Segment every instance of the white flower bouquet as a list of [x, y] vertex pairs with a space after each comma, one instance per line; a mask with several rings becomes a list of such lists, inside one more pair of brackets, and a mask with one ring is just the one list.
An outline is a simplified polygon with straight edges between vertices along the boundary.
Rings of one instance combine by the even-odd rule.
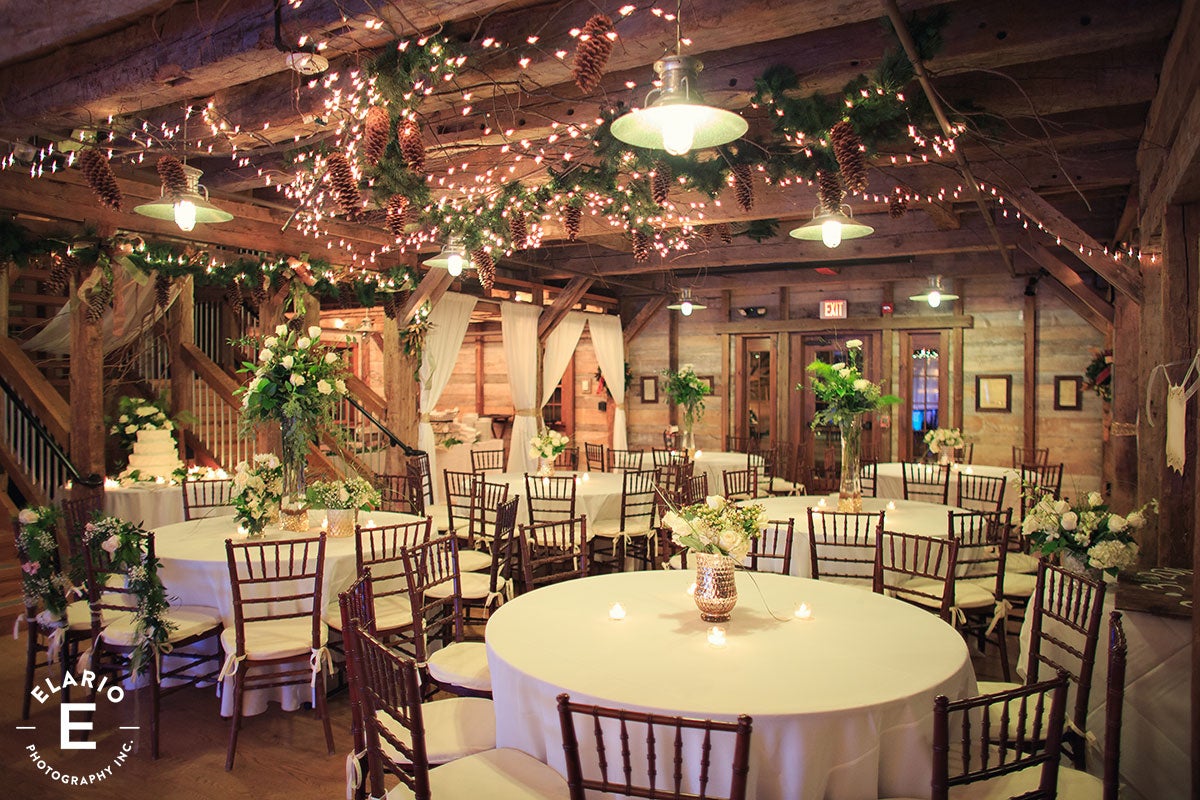
[[356, 476], [343, 481], [316, 481], [307, 489], [307, 500], [314, 506], [334, 510], [367, 510], [380, 504], [381, 496], [379, 491], [363, 478]]
[[726, 555], [740, 562], [749, 553], [752, 540], [759, 537], [767, 522], [764, 508], [761, 504], [739, 505], [729, 503], [725, 497], [713, 495], [706, 498], [705, 502], [668, 511], [663, 518], [663, 524], [671, 530], [673, 542], [694, 552]]
[[565, 434], [544, 427], [537, 435], [531, 438], [528, 452], [530, 457], [553, 460], [566, 449], [569, 439]]
[[238, 463], [233, 475], [231, 498], [237, 520], [251, 535], [259, 534], [277, 511], [282, 495], [282, 464], [274, 454], [255, 454], [250, 462], [244, 461]]
[[[900, 397], [883, 394], [880, 385], [865, 378], [862, 373], [862, 340], [852, 339], [845, 343], [847, 361], [830, 364], [815, 360], [806, 367], [811, 376], [811, 388], [817, 400], [825, 405], [813, 417], [812, 426], [835, 424], [839, 425], [852, 418], [878, 409], [884, 406], [899, 403]], [[797, 384], [796, 389], [801, 391], [805, 388], [802, 382]]]
[[928, 431], [924, 437], [924, 441], [930, 452], [936, 455], [943, 449], [952, 450], [964, 446], [965, 440], [959, 428], [937, 428]]
[[1081, 503], [1072, 505], [1065, 500], [1055, 500], [1051, 495], [1043, 495], [1027, 514], [1022, 524], [1022, 531], [1030, 540], [1032, 546], [1044, 554], [1071, 555], [1090, 568], [1115, 576], [1120, 569], [1135, 565], [1139, 549], [1132, 533], [1145, 525], [1147, 513], [1157, 512], [1157, 500], [1152, 501], [1124, 516], [1111, 513], [1099, 492], [1090, 492]]

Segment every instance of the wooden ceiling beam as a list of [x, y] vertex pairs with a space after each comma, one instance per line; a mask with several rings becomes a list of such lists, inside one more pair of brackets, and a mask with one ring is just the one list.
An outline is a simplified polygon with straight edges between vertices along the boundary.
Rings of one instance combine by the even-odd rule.
[[397, 322], [402, 327], [408, 324], [413, 318], [420, 307], [427, 302], [433, 307], [449, 289], [455, 280], [446, 269], [433, 268], [426, 272], [415, 289], [411, 292], [397, 316]]
[[649, 323], [668, 303], [668, 298], [661, 295], [650, 297], [641, 307], [630, 322], [624, 326], [623, 334], [625, 347], [629, 346], [645, 329]]
[[1030, 246], [1022, 246], [1021, 250], [1038, 264], [1062, 287], [1075, 299], [1068, 302], [1074, 307], [1081, 303], [1087, 307], [1087, 312], [1078, 312], [1090, 322], [1099, 317], [1110, 329], [1115, 317], [1114, 307], [1096, 292], [1087, 286], [1077, 272], [1060, 259], [1045, 246], [1039, 244]]
[[1039, 281], [1039, 289], [1047, 289], [1056, 296], [1082, 319], [1102, 334], [1107, 335], [1112, 332], [1112, 321], [1097, 311], [1075, 292], [1060, 282], [1051, 275], [1049, 280]]
[[559, 292], [550, 306], [543, 309], [539, 318], [538, 331], [538, 341], [544, 344], [553, 331], [586, 293], [594, 282], [592, 278], [577, 276], [571, 279], [563, 289]]
[[0, 66], [8, 66], [85, 39], [98, 38], [149, 14], [157, 14], [173, 5], [174, 0], [109, 0], [99, 3], [86, 1], [70, 4], [69, 10], [64, 8], [64, 3], [24, 3], [17, 14], [13, 4], [7, 4], [5, 19], [5, 52], [0, 61]]

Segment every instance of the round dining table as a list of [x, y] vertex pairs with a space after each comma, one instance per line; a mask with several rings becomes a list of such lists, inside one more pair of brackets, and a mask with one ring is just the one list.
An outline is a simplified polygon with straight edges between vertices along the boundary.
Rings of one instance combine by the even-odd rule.
[[[980, 465], [952, 464], [948, 496], [950, 502], [957, 502], [958, 472], [962, 471], [967, 473], [989, 477], [1007, 477], [1001, 509], [1012, 509], [1015, 517], [1020, 508], [1021, 484], [1020, 472], [1008, 467]], [[904, 495], [903, 474], [903, 465], [899, 462], [886, 462], [877, 464], [876, 496], [882, 498], [902, 499]]]
[[184, 521], [182, 489], [179, 484], [143, 482], [131, 485], [107, 486], [104, 491], [104, 509], [106, 514], [134, 523], [148, 530]]
[[[618, 521], [621, 516], [623, 485], [623, 473], [555, 471], [557, 476], [569, 475], [576, 479], [576, 516], [586, 516], [589, 523], [601, 521]], [[518, 523], [526, 525], [529, 521], [525, 473], [489, 473], [484, 476], [487, 482], [508, 484], [510, 497], [520, 494]]]
[[[762, 800], [832, 800], [884, 796], [929, 796], [933, 699], [940, 694], [959, 698], [976, 692], [976, 680], [966, 644], [955, 630], [932, 614], [890, 598], [841, 585], [772, 574], [737, 572], [738, 604], [725, 628], [724, 645], [710, 644], [709, 623], [703, 622], [687, 590], [695, 578], [689, 571], [642, 571], [590, 577], [541, 588], [505, 604], [490, 619], [485, 632], [497, 722], [497, 746], [518, 748], [566, 774], [555, 697], [566, 692], [575, 701], [649, 712], [728, 721], [750, 714], [753, 726], [748, 795]], [[587, 729], [579, 733], [586, 773], [595, 771], [594, 740]], [[714, 747], [714, 763], [726, 767], [732, 762], [732, 742], [722, 741]], [[697, 791], [696, 752], [689, 752], [686, 790]], [[798, 620], [793, 613], [801, 602], [811, 607], [811, 618]], [[610, 619], [610, 607], [619, 602], [627, 612], [622, 620]], [[729, 787], [726, 776], [708, 786], [714, 795]]]
[[[837, 495], [800, 495], [764, 498], [751, 501], [742, 501], [742, 505], [753, 503], [762, 505], [769, 520], [794, 519], [790, 573], [795, 576], [807, 578], [812, 576], [807, 513], [810, 507], [817, 512], [833, 512], [837, 510]], [[867, 513], [884, 512], [885, 530], [945, 538], [949, 533], [948, 512], [964, 510], [951, 506], [915, 501], [863, 498], [863, 511]]]
[[[171, 603], [175, 605], [195, 605], [216, 608], [227, 627], [234, 624], [233, 601], [225, 543], [228, 538], [236, 543], [250, 541], [246, 535], [237, 533], [237, 523], [231, 515], [170, 524], [154, 529], [155, 553], [161, 563], [159, 574]], [[327, 537], [321, 603], [323, 609], [336, 602], [338, 593], [345, 590], [356, 578], [355, 537]], [[286, 710], [296, 710], [301, 703], [311, 699], [307, 687], [290, 686], [259, 689], [246, 692], [243, 714], [251, 715], [263, 712], [270, 700], [279, 701]], [[305, 534], [286, 531], [276, 525], [267, 527], [264, 534], [254, 541], [268, 542], [319, 535], [322, 531], [323, 511], [310, 511], [309, 520], [313, 527]], [[378, 511], [361, 513], [359, 522], [364, 526], [396, 524], [420, 519], [411, 515]], [[232, 676], [224, 681], [229, 691], [222, 691], [222, 715], [231, 716], [233, 707]]]
[[708, 482], [709, 494], [724, 494], [723, 472], [737, 470], [744, 470], [748, 468], [749, 460], [747, 453], [739, 452], [698, 450], [694, 455], [694, 474], [698, 475], [704, 473], [708, 475]]

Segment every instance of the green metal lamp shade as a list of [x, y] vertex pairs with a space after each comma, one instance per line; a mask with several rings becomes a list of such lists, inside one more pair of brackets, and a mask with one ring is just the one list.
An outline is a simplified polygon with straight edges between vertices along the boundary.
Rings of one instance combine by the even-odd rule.
[[665, 150], [673, 154], [680, 155], [690, 150], [715, 147], [738, 139], [748, 131], [748, 123], [739, 115], [730, 111], [706, 105], [678, 102], [663, 101], [642, 109], [635, 109], [615, 120], [611, 127], [612, 135], [619, 140], [637, 147]]
[[838, 241], [865, 237], [874, 232], [873, 228], [852, 218], [838, 211], [832, 213], [826, 212], [815, 215], [813, 219], [801, 226], [790, 231], [789, 235], [794, 238], [807, 241], [826, 241], [826, 223], [837, 223], [840, 227], [840, 235]]
[[[190, 200], [195, 208], [195, 222], [206, 224], [222, 223], [234, 219], [232, 214], [219, 208], [198, 194], [182, 196], [181, 200]], [[137, 206], [134, 211], [139, 214], [152, 218], [170, 221], [176, 221], [175, 202], [166, 196], [155, 201]]]

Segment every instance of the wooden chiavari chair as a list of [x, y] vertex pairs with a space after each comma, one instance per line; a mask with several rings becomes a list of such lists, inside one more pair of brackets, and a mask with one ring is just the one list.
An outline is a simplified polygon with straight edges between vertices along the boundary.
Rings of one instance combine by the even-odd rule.
[[525, 592], [542, 586], [589, 575], [587, 522], [585, 516], [560, 521], [521, 526], [518, 537], [521, 565], [524, 576]]
[[778, 465], [778, 451], [776, 447], [767, 445], [760, 447], [747, 455], [747, 468], [756, 471], [759, 496], [769, 496], [775, 494], [774, 484]]
[[358, 664], [356, 643], [351, 641], [360, 627], [372, 635], [376, 635], [374, 615], [374, 600], [371, 589], [371, 574], [369, 568], [360, 573], [358, 578], [343, 592], [338, 594], [338, 603], [345, 654], [345, 672], [351, 711], [352, 750], [349, 759], [355, 765], [350, 771], [354, 774], [348, 778], [348, 790], [351, 794], [351, 800], [365, 800], [367, 795], [363, 776], [367, 774], [366, 740], [361, 692], [361, 668]]
[[655, 484], [661, 496], [674, 505], [680, 505], [685, 494], [688, 481], [693, 477], [694, 469], [694, 462], [687, 460], [660, 467], [655, 467]]
[[1049, 448], [1028, 448], [1021, 446], [1012, 446], [1012, 469], [1020, 469], [1025, 465], [1048, 465]]
[[530, 524], [558, 521], [575, 517], [577, 484], [574, 476], [551, 475], [545, 476], [526, 474], [525, 479], [528, 515]]
[[597, 443], [584, 443], [585, 452], [586, 466], [588, 471], [597, 471], [602, 472], [606, 470], [607, 462], [605, 445]]
[[[457, 551], [460, 562], [460, 591], [465, 622], [485, 622], [490, 613], [503, 602], [515, 595], [514, 578], [516, 574], [518, 554], [514, 540], [519, 496], [508, 499], [506, 491], [502, 501], [497, 494], [496, 505], [488, 513], [488, 536], [491, 548], [490, 563], [486, 572], [477, 571], [472, 572], [462, 571], [461, 564], [463, 551]], [[477, 618], [470, 613], [475, 610], [480, 611]]]
[[[572, 800], [584, 800], [591, 792], [641, 798], [706, 798], [710, 800], [742, 800], [746, 798], [752, 724], [750, 716], [739, 715], [736, 722], [717, 722], [575, 703], [564, 693], [557, 696], [568, 783]], [[728, 772], [712, 762], [713, 739], [732, 739], [732, 758]], [[596, 763], [583, 766], [575, 720], [577, 716], [589, 721], [583, 729], [594, 744], [586, 749], [597, 756]], [[643, 742], [646, 761], [636, 765], [628, 741]], [[697, 775], [700, 794], [687, 794], [681, 788]]]
[[727, 435], [725, 438], [725, 452], [734, 452], [751, 453], [756, 447], [757, 441], [754, 437], [734, 435]]
[[406, 457], [406, 473], [414, 479], [420, 488], [420, 492], [426, 509], [433, 517], [433, 523], [435, 530], [446, 530], [446, 527], [438, 527], [443, 521], [434, 510], [436, 504], [434, 496], [433, 479], [428, 454], [422, 451], [416, 451]]
[[749, 567], [752, 571], [777, 573], [783, 575], [791, 575], [791, 570], [794, 524], [794, 518], [783, 520], [774, 520], [768, 521], [760, 536], [751, 540], [751, 549], [748, 555]]
[[568, 447], [556, 456], [554, 463], [555, 468], [573, 471], [577, 471], [579, 467], [579, 451], [577, 447]]
[[[427, 518], [420, 521], [372, 527], [356, 525], [356, 575], [371, 571], [371, 593], [373, 604], [372, 629], [386, 637], [397, 636], [404, 640], [412, 639], [413, 611], [410, 602], [403, 555], [406, 549], [428, 540], [431, 535], [431, 525]], [[329, 608], [324, 618], [331, 629], [342, 631], [340, 609]]]
[[790, 496], [804, 493], [805, 489], [800, 457], [800, 448], [792, 446], [786, 443], [781, 443], [775, 448], [776, 456], [775, 468], [769, 491], [772, 495], [781, 496]]
[[689, 478], [683, 491], [681, 498], [684, 505], [692, 505], [700, 502], [704, 502], [709, 495], [708, 473], [703, 473]]
[[1007, 476], [994, 476], [978, 475], [959, 470], [957, 474], [957, 505], [962, 508], [975, 511], [993, 511], [998, 512], [1002, 510], [1005, 491], [1007, 484]]
[[810, 558], [812, 578], [870, 589], [874, 588], [875, 540], [884, 526], [884, 512], [870, 513], [856, 513], [818, 510], [810, 507], [807, 511], [808, 519]]
[[1008, 605], [1005, 600], [1004, 587], [1008, 532], [1007, 515], [996, 512], [963, 512], [949, 511], [948, 516], [948, 535], [958, 542], [957, 571], [954, 600], [955, 615], [961, 617], [964, 634], [974, 634], [981, 650], [990, 642], [998, 648], [1004, 680], [1010, 680], [1010, 669], [1007, 642]]
[[902, 471], [904, 499], [931, 502], [943, 505], [948, 505], [950, 469], [948, 465], [928, 464], [917, 462], [903, 462]]
[[965, 442], [959, 449], [960, 452], [959, 457], [959, 462], [969, 465], [973, 463], [974, 442]]
[[[651, 568], [653, 564], [652, 546], [656, 531], [654, 521], [657, 503], [655, 488], [655, 472], [651, 470], [624, 472], [623, 479], [621, 513], [619, 520], [606, 520], [593, 523], [590, 527], [593, 572], [599, 571], [597, 565], [607, 553], [614, 571], [625, 571], [626, 558], [631, 558], [647, 568]], [[597, 545], [604, 539], [609, 543], [606, 554]]]
[[861, 491], [864, 497], [877, 497], [877, 462], [864, 460], [860, 462], [860, 467], [859, 474]]
[[470, 454], [473, 474], [485, 474], [491, 472], [503, 473], [506, 468], [506, 453], [503, 447], [496, 448], [473, 449]]
[[204, 480], [184, 480], [181, 486], [183, 503], [184, 520], [188, 520], [206, 518], [216, 516], [232, 515], [235, 511], [232, 507], [232, 481], [227, 479], [206, 479]]
[[75, 545], [83, 541], [83, 535], [85, 526], [103, 513], [104, 496], [102, 492], [88, 492], [79, 497], [64, 499], [60, 504], [68, 547], [68, 557], [74, 559], [80, 554]]
[[1031, 508], [1043, 497], [1048, 495], [1057, 500], [1061, 498], [1061, 488], [1064, 465], [1060, 463], [1055, 465], [1039, 464], [1023, 464], [1020, 469], [1022, 486], [1021, 505], [1021, 515], [1022, 521]]
[[756, 469], [745, 469], [741, 470], [723, 470], [723, 480], [724, 496], [731, 501], [754, 499], [758, 496], [758, 480], [759, 474]]
[[610, 448], [607, 452], [607, 471], [612, 472], [641, 471], [643, 468], [644, 450], [623, 450]]
[[952, 609], [955, 597], [955, 584], [958, 542], [952, 539], [942, 539], [897, 532], [884, 531], [876, 535], [876, 550], [874, 574], [874, 589], [876, 593], [886, 593], [922, 608], [934, 611], [947, 623], [952, 623]]
[[[397, 777], [414, 800], [471, 796], [496, 800], [566, 800], [570, 797], [564, 779], [553, 769], [519, 750], [508, 748], [494, 749], [494, 722], [487, 723], [482, 712], [475, 712], [472, 706], [482, 704], [490, 710], [491, 702], [474, 698], [455, 698], [422, 704], [417, 664], [392, 650], [364, 629], [352, 636], [356, 648], [355, 657], [359, 670], [371, 797], [383, 797], [388, 794], [384, 773]], [[481, 739], [492, 731], [492, 749], [472, 744], [473, 753], [450, 759], [445, 745], [434, 740], [435, 731], [458, 733], [466, 726], [454, 723], [454, 714], [463, 717], [469, 714], [479, 718], [476, 735]], [[435, 770], [429, 769], [440, 755], [446, 762]], [[398, 786], [392, 789], [392, 797], [401, 795]], [[442, 704], [454, 704], [443, 712]]]
[[[295, 685], [312, 686], [317, 712], [323, 723], [328, 753], [334, 751], [323, 678], [328, 658], [326, 650], [327, 628], [321, 618], [326, 536], [266, 542], [225, 543], [233, 598], [234, 626], [221, 633], [221, 645], [227, 657], [220, 678], [233, 675], [234, 707], [225, 769], [233, 768], [245, 690], [261, 687]], [[267, 668], [257, 674], [251, 672], [257, 668]]]
[[688, 460], [686, 453], [672, 449], [662, 449], [654, 448], [652, 451], [652, 462], [655, 469], [685, 462]]
[[426, 510], [419, 482], [416, 477], [408, 474], [377, 474], [375, 484], [380, 493], [381, 500], [379, 510], [390, 512], [411, 514], [417, 516], [426, 516]]

